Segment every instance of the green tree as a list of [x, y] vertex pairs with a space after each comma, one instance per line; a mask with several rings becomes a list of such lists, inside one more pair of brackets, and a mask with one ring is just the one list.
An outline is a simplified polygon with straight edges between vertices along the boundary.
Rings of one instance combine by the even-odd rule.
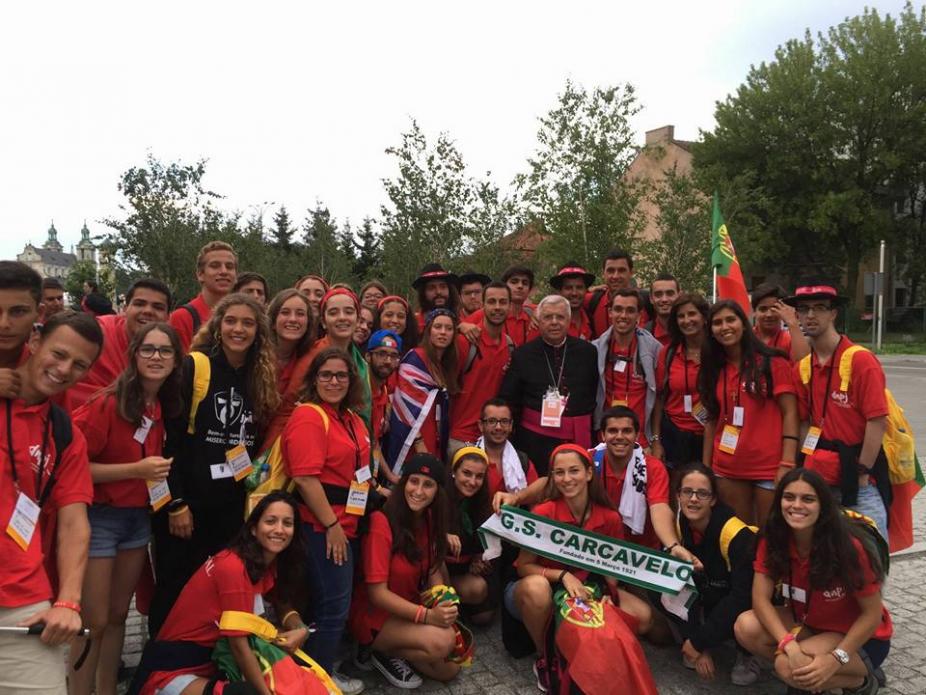
[[383, 270], [383, 261], [382, 238], [374, 227], [374, 220], [370, 217], [365, 217], [353, 243], [354, 256], [353, 273], [358, 280], [364, 281], [381, 277]]
[[474, 199], [473, 186], [466, 173], [462, 155], [447, 133], [441, 133], [431, 146], [417, 122], [413, 120], [409, 131], [402, 134], [400, 146], [386, 148], [386, 153], [394, 158], [399, 170], [394, 178], [384, 179], [383, 183], [389, 202], [381, 207], [381, 217], [384, 271], [384, 281], [398, 293], [409, 287], [421, 266], [429, 262], [439, 262], [448, 265], [464, 251], [469, 225], [469, 216]]
[[149, 154], [145, 166], [129, 168], [122, 176], [117, 188], [126, 198], [120, 206], [121, 216], [103, 220], [111, 230], [104, 241], [113, 250], [112, 261], [117, 273], [141, 270], [165, 281], [174, 291], [176, 300], [183, 303], [199, 291], [195, 276], [195, 259], [202, 245], [213, 239], [224, 240], [234, 245], [240, 238], [237, 215], [224, 213], [214, 206], [221, 196], [204, 188], [205, 161], [201, 160], [191, 165], [178, 162], [164, 163]]
[[296, 231], [290, 219], [287, 211], [285, 205], [281, 205], [279, 209], [273, 218], [273, 225], [270, 229], [270, 236], [276, 246], [282, 250], [289, 250], [293, 242], [293, 237]]
[[515, 179], [523, 203], [525, 217], [540, 224], [545, 240], [539, 250], [542, 261], [552, 267], [573, 257], [589, 267], [597, 265], [609, 249], [616, 246], [630, 248], [639, 230], [640, 219], [635, 210], [643, 192], [624, 176], [637, 151], [630, 120], [640, 109], [632, 86], [628, 84], [588, 90], [568, 80], [555, 107], [540, 120], [537, 150], [528, 160], [528, 170]]
[[640, 259], [641, 279], [648, 283], [660, 272], [668, 272], [675, 276], [684, 290], [708, 294], [711, 283], [711, 235], [710, 202], [698, 188], [693, 179], [672, 169], [666, 172], [666, 178], [648, 194], [648, 198], [658, 212], [656, 219], [659, 236], [653, 240], [641, 242], [638, 246]]
[[310, 210], [304, 228], [306, 251], [305, 256], [306, 260], [305, 273], [315, 273], [325, 278], [330, 282], [351, 282], [351, 258], [345, 254], [342, 241], [337, 225], [328, 208], [318, 201], [315, 208]]
[[518, 209], [514, 201], [502, 195], [497, 187], [489, 179], [474, 182], [474, 204], [469, 215], [469, 229], [467, 237], [467, 254], [456, 264], [458, 270], [475, 269], [486, 274], [495, 279], [499, 279], [504, 269], [516, 262], [522, 260], [517, 253], [505, 245], [502, 241], [505, 236], [515, 231], [519, 225]]
[[[756, 225], [748, 233], [759, 242], [761, 263], [795, 280], [802, 274], [844, 274], [850, 296], [856, 296], [859, 264], [876, 248], [879, 240], [903, 231], [893, 210], [906, 181], [903, 163], [914, 161], [908, 150], [911, 143], [923, 144], [926, 65], [923, 36], [926, 31], [926, 15], [915, 13], [909, 3], [897, 19], [870, 9], [817, 36], [790, 41], [776, 50], [774, 60], [751, 68], [744, 84], [715, 109], [716, 127], [695, 149], [695, 165], [707, 188], [728, 185], [737, 178], [750, 180], [761, 193], [748, 215]], [[751, 225], [750, 220], [739, 220], [723, 208], [733, 231]]]
[[90, 281], [98, 282], [100, 293], [112, 298], [114, 289], [110, 276], [106, 273], [99, 273], [96, 265], [90, 261], [77, 261], [70, 269], [64, 281], [65, 292], [78, 304], [85, 294], [83, 283]]

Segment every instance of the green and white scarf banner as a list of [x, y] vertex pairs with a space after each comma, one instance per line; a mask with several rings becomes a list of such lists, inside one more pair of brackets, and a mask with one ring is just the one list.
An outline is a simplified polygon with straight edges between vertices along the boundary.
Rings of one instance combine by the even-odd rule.
[[545, 558], [597, 574], [610, 576], [620, 581], [664, 594], [665, 602], [687, 607], [696, 594], [692, 577], [693, 567], [691, 563], [681, 561], [666, 553], [612, 538], [531, 513], [505, 504], [498, 515], [493, 514], [478, 530], [483, 546], [487, 549], [482, 558], [489, 560], [501, 555], [501, 540], [507, 541]]

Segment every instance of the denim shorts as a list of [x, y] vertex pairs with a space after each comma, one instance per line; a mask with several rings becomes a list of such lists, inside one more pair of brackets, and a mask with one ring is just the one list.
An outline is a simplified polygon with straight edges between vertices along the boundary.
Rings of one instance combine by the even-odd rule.
[[145, 547], [149, 542], [151, 534], [150, 516], [147, 508], [139, 507], [115, 507], [104, 505], [93, 505], [88, 508], [88, 517], [91, 529], [89, 558], [108, 558], [117, 556], [117, 552]]
[[520, 610], [516, 603], [514, 593], [518, 581], [512, 581], [507, 584], [504, 591], [503, 598], [504, 605], [509, 614], [520, 621], [522, 618]]

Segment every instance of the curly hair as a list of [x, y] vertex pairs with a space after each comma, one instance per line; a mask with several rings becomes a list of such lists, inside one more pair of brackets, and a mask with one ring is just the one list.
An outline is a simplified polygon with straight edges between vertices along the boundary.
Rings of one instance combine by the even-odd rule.
[[294, 288], [288, 288], [277, 293], [270, 302], [267, 309], [268, 321], [271, 333], [271, 340], [276, 348], [278, 341], [276, 330], [276, 322], [283, 305], [293, 297], [298, 297], [305, 305], [307, 313], [307, 326], [306, 331], [295, 347], [293, 357], [300, 357], [307, 353], [312, 347], [316, 339], [317, 325], [317, 318], [307, 296], [299, 290]]
[[721, 408], [716, 393], [716, 386], [727, 363], [726, 350], [713, 335], [711, 328], [712, 321], [717, 314], [724, 310], [732, 311], [742, 323], [742, 336], [740, 340], [741, 358], [739, 378], [746, 383], [745, 390], [749, 394], [771, 397], [770, 359], [776, 356], [788, 358], [785, 353], [765, 345], [754, 333], [744, 311], [736, 300], [724, 299], [713, 304], [710, 308], [707, 319], [707, 335], [702, 344], [701, 353], [701, 365], [698, 378], [698, 389], [701, 401], [711, 418], [716, 419]]
[[116, 399], [116, 408], [120, 417], [136, 426], [141, 426], [145, 409], [145, 397], [137, 366], [138, 351], [148, 334], [157, 331], [167, 336], [174, 351], [174, 366], [158, 391], [158, 397], [161, 407], [162, 417], [166, 420], [179, 416], [183, 407], [181, 393], [183, 350], [176, 332], [168, 323], [156, 322], [145, 325], [136, 332], [129, 345], [127, 366], [112, 384], [101, 391], [101, 394], [113, 395]]
[[251, 296], [241, 293], [233, 293], [222, 299], [214, 308], [210, 319], [199, 329], [192, 342], [190, 351], [198, 351], [213, 356], [217, 355], [222, 348], [221, 341], [221, 325], [225, 315], [230, 308], [236, 306], [245, 306], [253, 312], [257, 327], [255, 338], [247, 353], [245, 365], [247, 390], [253, 405], [255, 422], [260, 429], [266, 424], [276, 411], [281, 402], [276, 383], [276, 358], [268, 319], [261, 306]]
[[[792, 532], [782, 512], [782, 499], [785, 489], [796, 481], [803, 481], [812, 487], [820, 505], [820, 512], [813, 529], [810, 559], [810, 585], [818, 589], [825, 589], [844, 580], [852, 589], [860, 589], [864, 583], [862, 570], [857, 551], [852, 541], [857, 536], [854, 528], [836, 502], [828, 486], [818, 473], [804, 468], [795, 468], [782, 477], [776, 488], [774, 499], [764, 528], [760, 535], [766, 539], [766, 565], [769, 577], [775, 581], [786, 581], [792, 568], [789, 549]], [[883, 579], [884, 571], [878, 559], [869, 555], [873, 571], [878, 582]]]

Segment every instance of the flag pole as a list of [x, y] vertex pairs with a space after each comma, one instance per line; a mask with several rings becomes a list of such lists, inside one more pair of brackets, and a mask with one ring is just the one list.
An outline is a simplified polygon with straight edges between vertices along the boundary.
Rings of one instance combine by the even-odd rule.
[[712, 276], [713, 276], [712, 283], [712, 303], [715, 303], [717, 300], [717, 268], [718, 267], [714, 266]]

